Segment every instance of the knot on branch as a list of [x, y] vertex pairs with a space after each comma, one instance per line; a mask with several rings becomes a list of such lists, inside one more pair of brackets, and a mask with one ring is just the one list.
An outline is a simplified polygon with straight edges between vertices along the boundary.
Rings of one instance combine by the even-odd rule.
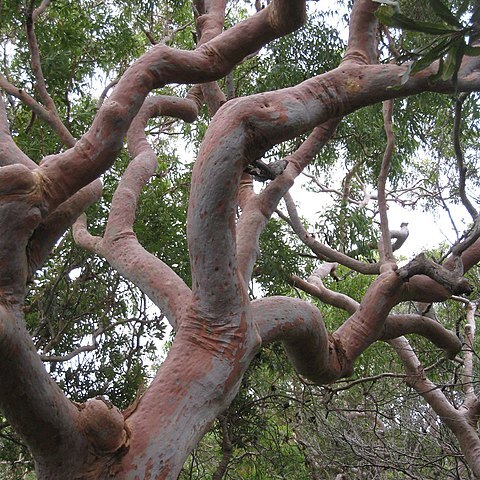
[[125, 420], [123, 415], [119, 409], [102, 397], [88, 400], [86, 403], [76, 405], [79, 411], [79, 420], [80, 428], [93, 448], [94, 454], [100, 457], [117, 451], [127, 444], [128, 438], [125, 426]]
[[314, 270], [311, 275], [307, 278], [307, 282], [308, 282], [318, 287], [323, 287], [323, 279], [329, 275], [337, 281], [340, 281], [336, 273], [336, 270], [338, 266], [338, 262], [325, 262]]
[[406, 282], [415, 275], [426, 275], [441, 285], [450, 292], [455, 295], [462, 294], [471, 294], [472, 288], [463, 276], [463, 268], [460, 258], [456, 259], [454, 270], [449, 270], [429, 259], [422, 253], [406, 265], [397, 271], [400, 278]]
[[264, 163], [259, 158], [247, 166], [245, 170], [246, 172], [255, 177], [256, 180], [264, 182], [268, 180], [272, 180], [282, 174], [286, 167], [289, 162], [285, 159], [279, 159], [269, 164]]

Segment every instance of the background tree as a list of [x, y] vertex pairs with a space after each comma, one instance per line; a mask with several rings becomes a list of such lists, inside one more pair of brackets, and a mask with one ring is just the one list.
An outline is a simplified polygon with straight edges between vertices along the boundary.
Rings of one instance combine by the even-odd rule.
[[[326, 12], [314, 8], [308, 17], [303, 1], [272, 0], [249, 17], [248, 3], [213, 1], [173, 2], [158, 6], [150, 2], [0, 2], [3, 43], [0, 108], [0, 284], [1, 430], [4, 462], [13, 476], [31, 475], [30, 452], [37, 478], [224, 478], [324, 477], [387, 478], [390, 470], [407, 478], [479, 476], [474, 321], [475, 304], [460, 295], [476, 292], [475, 275], [470, 285], [462, 275], [475, 266], [480, 256], [474, 188], [477, 117], [474, 92], [479, 90], [476, 5], [425, 1], [416, 16], [410, 13], [414, 5], [357, 0], [348, 16], [349, 36], [346, 47]], [[394, 234], [388, 223], [388, 205], [394, 202], [405, 207], [442, 208], [453, 222], [451, 204], [460, 203], [470, 217], [456, 227], [456, 243], [400, 266], [394, 254], [409, 234], [405, 226]], [[308, 174], [312, 189], [332, 200], [318, 203], [317, 221], [306, 228], [289, 191], [302, 171]], [[156, 373], [160, 337], [165, 333], [164, 318], [176, 332], [167, 356]], [[91, 85], [107, 73], [106, 90], [95, 96]], [[75, 246], [66, 231], [75, 222], [73, 240], [92, 256]], [[408, 344], [405, 334], [419, 334], [425, 338]], [[275, 341], [283, 341], [289, 361], [284, 358]], [[405, 380], [416, 396], [398, 387]], [[454, 362], [441, 359], [432, 344]], [[185, 128], [171, 118], [195, 124]], [[458, 337], [466, 321], [464, 344]], [[457, 306], [467, 304], [467, 316]], [[377, 344], [387, 340], [394, 349]], [[425, 161], [425, 150], [435, 161]]]

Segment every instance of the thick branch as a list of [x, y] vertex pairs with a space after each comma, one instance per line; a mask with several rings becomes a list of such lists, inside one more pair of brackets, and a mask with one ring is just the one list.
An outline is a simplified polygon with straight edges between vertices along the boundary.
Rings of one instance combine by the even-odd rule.
[[134, 158], [125, 171], [112, 199], [112, 205], [103, 239], [95, 238], [87, 234], [85, 219], [75, 225], [74, 234], [77, 243], [104, 256], [115, 269], [141, 289], [165, 314], [174, 328], [189, 302], [190, 291], [181, 278], [166, 264], [143, 248], [138, 241], [133, 231], [138, 198], [143, 188], [158, 168], [157, 157], [147, 140], [145, 134], [145, 126], [149, 118], [162, 115], [169, 115], [192, 122], [198, 114], [199, 104], [198, 89], [193, 89], [185, 99], [173, 97], [149, 97], [132, 124], [127, 136], [130, 153]]
[[[47, 373], [36, 351], [30, 336], [24, 325], [24, 320], [20, 313], [1, 304], [0, 309], [0, 360], [2, 367], [0, 371], [0, 381], [2, 385], [2, 391], [0, 395], [0, 408], [15, 430], [28, 445], [35, 458], [47, 464], [55, 459], [70, 457], [72, 468], [81, 471], [88, 453], [86, 440], [79, 431], [77, 423], [78, 419], [78, 411], [60, 390]], [[43, 464], [36, 464], [37, 473], [43, 469]], [[71, 452], [76, 452], [72, 457]]]
[[380, 338], [382, 340], [389, 340], [410, 334], [417, 334], [426, 338], [439, 348], [443, 350], [448, 358], [453, 359], [458, 354], [462, 347], [462, 343], [455, 333], [448, 330], [439, 322], [425, 316], [405, 314], [389, 315], [384, 325]]
[[123, 76], [110, 96], [103, 104], [90, 129], [76, 144], [74, 148], [63, 153], [49, 157], [43, 163], [41, 173], [44, 180], [45, 200], [50, 210], [80, 188], [96, 178], [111, 165], [122, 146], [124, 136], [132, 120], [139, 110], [147, 94], [153, 89], [169, 83], [202, 83], [222, 77], [247, 55], [255, 51], [270, 41], [297, 28], [305, 18], [305, 2], [297, 0], [293, 2], [282, 0], [276, 0], [259, 13], [219, 35], [193, 52], [175, 50], [165, 45], [158, 44], [131, 66]]
[[398, 270], [399, 276], [407, 282], [413, 276], [421, 274], [427, 275], [453, 294], [469, 294], [472, 292], [472, 288], [466, 279], [462, 276], [463, 272], [463, 267], [460, 259], [458, 257], [456, 263], [460, 265], [460, 271], [456, 270], [450, 270], [430, 260], [422, 253], [419, 255], [407, 265]]
[[[209, 1], [195, 2], [197, 9], [200, 15], [197, 19], [197, 29], [200, 38], [198, 43], [197, 48], [211, 40], [217, 36], [222, 32], [224, 24], [225, 16], [226, 0], [207, 0]], [[220, 88], [217, 82], [210, 82], [201, 85], [203, 97], [208, 107], [210, 115], [213, 116], [226, 101], [226, 97]]]
[[98, 179], [80, 190], [74, 195], [62, 204], [40, 224], [30, 239], [28, 246], [28, 255], [30, 274], [32, 276], [38, 268], [42, 266], [57, 242], [69, 227], [71, 227], [80, 215], [91, 205], [101, 197], [102, 189], [102, 182]]
[[255, 323], [264, 345], [276, 341], [280, 341], [284, 343], [287, 354], [298, 373], [319, 384], [328, 383], [340, 377], [342, 370], [342, 366], [339, 360], [343, 357], [337, 351], [335, 343], [328, 336], [320, 311], [314, 306], [300, 299], [284, 297], [270, 297], [252, 301], [252, 309]]
[[[454, 358], [456, 354], [460, 351], [462, 344], [456, 335], [452, 332], [446, 329], [437, 321], [422, 315], [390, 314], [386, 319], [378, 338], [382, 340], [388, 340], [410, 334], [417, 334], [422, 335], [444, 351], [448, 358]], [[315, 273], [306, 281], [295, 276], [293, 277], [294, 285], [300, 288], [304, 291], [326, 303], [346, 311], [353, 315], [358, 309], [360, 304], [351, 298], [344, 294], [330, 290], [323, 285], [322, 278], [334, 268], [336, 264], [324, 264], [321, 271]]]
[[354, 62], [362, 64], [370, 64], [378, 62], [377, 44], [377, 38], [378, 22], [374, 14], [375, 10], [378, 8], [378, 4], [368, 0], [355, 0], [350, 19], [348, 44], [344, 62]]

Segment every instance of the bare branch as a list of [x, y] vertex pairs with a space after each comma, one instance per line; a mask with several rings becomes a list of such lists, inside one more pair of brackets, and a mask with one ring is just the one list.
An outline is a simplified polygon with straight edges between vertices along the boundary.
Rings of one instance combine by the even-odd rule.
[[87, 227], [87, 218], [85, 214], [81, 214], [78, 218], [73, 225], [72, 231], [75, 242], [81, 247], [93, 253], [98, 253], [98, 247], [103, 237], [94, 236], [89, 233]]
[[114, 195], [105, 233], [102, 239], [93, 237], [87, 233], [85, 218], [74, 227], [74, 238], [79, 244], [104, 256], [113, 267], [137, 286], [166, 314], [174, 329], [178, 328], [178, 322], [188, 304], [190, 290], [179, 276], [162, 261], [145, 250], [138, 241], [133, 231], [138, 198], [143, 188], [155, 172], [158, 166], [156, 155], [146, 139], [145, 126], [148, 120], [155, 116], [166, 115], [182, 118], [187, 121], [193, 121], [197, 116], [199, 107], [198, 86], [188, 94], [186, 99], [162, 96], [148, 98], [129, 129], [127, 140], [130, 153], [134, 158], [125, 171]]
[[309, 234], [303, 226], [296, 209], [295, 205], [291, 196], [287, 193], [284, 198], [289, 215], [290, 224], [302, 242], [306, 245], [321, 259], [337, 262], [352, 269], [361, 273], [370, 274], [377, 274], [380, 270], [378, 264], [365, 263], [354, 259], [331, 248], [317, 241], [313, 236]]
[[392, 252], [396, 251], [404, 244], [408, 237], [409, 236], [408, 223], [401, 223], [400, 230], [390, 230], [390, 238], [395, 240], [391, 247], [392, 248]]
[[468, 420], [468, 416], [461, 411], [456, 409], [448, 400], [440, 389], [426, 377], [423, 367], [407, 340], [402, 337], [389, 341], [389, 342], [403, 362], [407, 376], [406, 383], [414, 389], [423, 397], [445, 424], [449, 427], [456, 437], [469, 465], [472, 469], [476, 477], [480, 477], [480, 462], [478, 456], [478, 452], [480, 449], [480, 439], [477, 432], [476, 425], [472, 425]]
[[462, 343], [454, 332], [449, 331], [439, 322], [428, 317], [419, 315], [399, 314], [389, 315], [384, 325], [380, 339], [385, 341], [411, 334], [417, 334], [426, 338], [439, 348], [443, 350], [448, 359], [454, 359], [461, 349]]
[[288, 192], [297, 177], [324, 147], [332, 137], [339, 122], [337, 118], [315, 128], [309, 136], [295, 152], [283, 159], [286, 164], [284, 171], [279, 175], [258, 195], [253, 195], [253, 191], [248, 188], [248, 200], [244, 194], [247, 189], [246, 177], [243, 173], [244, 180], [240, 185], [239, 197], [242, 213], [237, 225], [237, 254], [241, 268], [241, 274], [247, 283], [251, 277], [253, 266], [256, 260], [259, 236], [284, 195]]
[[358, 302], [344, 294], [327, 289], [321, 282], [314, 283], [310, 280], [306, 281], [296, 276], [292, 276], [292, 285], [299, 288], [304, 291], [326, 303], [346, 311], [351, 314], [355, 313], [359, 306]]
[[369, 64], [378, 62], [377, 45], [377, 35], [378, 23], [374, 13], [379, 5], [369, 0], [355, 0], [350, 19], [350, 24], [347, 50], [343, 62], [353, 62], [361, 64]]
[[109, 91], [117, 85], [120, 79], [118, 78], [117, 78], [108, 83], [102, 92], [97, 102], [96, 108], [98, 109], [101, 107], [107, 96]]
[[381, 238], [379, 242], [379, 249], [382, 266], [381, 268], [391, 268], [396, 265], [393, 253], [389, 228], [388, 223], [388, 219], [386, 199], [386, 186], [394, 148], [394, 143], [395, 139], [392, 122], [393, 108], [394, 103], [393, 100], [388, 100], [383, 103], [383, 113], [384, 125], [387, 138], [387, 145], [384, 154], [378, 179], [378, 204], [380, 216], [380, 220]]
[[[193, 52], [176, 50], [161, 44], [156, 45], [125, 72], [117, 86], [96, 116], [90, 129], [71, 150], [47, 158], [42, 165], [41, 173], [52, 187], [48, 192], [46, 202], [51, 210], [81, 187], [95, 179], [112, 164], [123, 143], [123, 138], [131, 122], [139, 110], [148, 93], [153, 89], [167, 83], [203, 83], [219, 78], [227, 73], [248, 54], [257, 50], [266, 43], [273, 39], [297, 28], [305, 18], [305, 2], [300, 0], [291, 1], [277, 0], [259, 13], [217, 36]], [[76, 175], [69, 175], [70, 171], [76, 171]]]
[[253, 301], [252, 306], [254, 320], [264, 345], [274, 341], [283, 341], [288, 355], [298, 373], [319, 384], [328, 383], [341, 376], [342, 366], [339, 361], [340, 354], [329, 338], [323, 322], [321, 314], [317, 308], [303, 300], [285, 297], [271, 297]]
[[35, 22], [45, 11], [50, 5], [51, 4], [51, 0], [42, 0], [41, 4], [37, 8], [33, 10], [32, 17], [33, 21]]
[[91, 205], [101, 197], [102, 189], [102, 182], [98, 179], [77, 192], [77, 193], [63, 203], [53, 212], [39, 225], [30, 239], [28, 246], [28, 253], [30, 273], [32, 277], [36, 270], [42, 266], [57, 242], [67, 229], [71, 227], [80, 215]]
[[36, 82], [36, 89], [48, 113], [49, 123], [59, 136], [61, 140], [66, 146], [71, 147], [75, 144], [75, 140], [61, 120], [54, 102], [47, 90], [42, 69], [39, 49], [34, 27], [34, 19], [47, 8], [49, 2], [43, 2], [35, 13], [33, 9], [34, 2], [30, 2], [30, 5], [26, 13], [26, 32], [31, 58], [31, 66]]
[[[462, 276], [463, 272], [463, 267], [460, 272], [454, 270], [450, 270], [430, 260], [423, 253], [419, 255], [407, 265], [398, 270], [398, 274], [405, 282], [415, 275], [427, 275], [448, 290], [453, 294], [469, 294], [472, 292], [472, 288], [466, 279]], [[458, 262], [461, 267], [461, 262], [458, 257]]]
[[470, 201], [466, 193], [466, 168], [464, 162], [464, 157], [461, 145], [460, 134], [463, 103], [468, 96], [467, 94], [462, 94], [455, 101], [455, 113], [454, 117], [453, 140], [454, 148], [457, 161], [457, 165], [459, 173], [459, 192], [461, 200], [463, 204], [471, 216], [474, 221], [479, 214]]
[[474, 389], [474, 372], [473, 368], [474, 366], [473, 362], [474, 356], [474, 344], [476, 329], [475, 318], [476, 304], [470, 301], [466, 306], [465, 343], [467, 347], [464, 356], [464, 371], [463, 376], [465, 396], [465, 402], [471, 405], [477, 401], [477, 396]]

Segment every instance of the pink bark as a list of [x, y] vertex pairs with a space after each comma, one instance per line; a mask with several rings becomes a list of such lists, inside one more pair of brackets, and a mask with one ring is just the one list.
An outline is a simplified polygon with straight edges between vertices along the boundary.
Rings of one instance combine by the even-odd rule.
[[[220, 34], [225, 1], [206, 1], [198, 23], [202, 36], [198, 49], [189, 53], [158, 44], [129, 68], [103, 105], [88, 132], [68, 151], [45, 158], [38, 168], [17, 149], [4, 126], [5, 113], [0, 99], [0, 222], [7, 234], [0, 236], [0, 384], [0, 407], [34, 454], [39, 478], [132, 479], [176, 479], [188, 453], [236, 395], [243, 375], [263, 342], [284, 341], [290, 359], [301, 374], [320, 384], [351, 374], [354, 361], [373, 342], [413, 331], [422, 333], [451, 354], [458, 346], [453, 337], [427, 320], [390, 316], [391, 309], [401, 301], [449, 298], [452, 291], [467, 292], [464, 279], [419, 260], [400, 270], [390, 264], [372, 283], [360, 304], [327, 292], [322, 283], [308, 287], [322, 298], [351, 312], [351, 317], [329, 337], [317, 308], [304, 301], [282, 297], [249, 302], [247, 291], [257, 252], [258, 238], [282, 196], [286, 195], [294, 180], [334, 132], [340, 118], [366, 105], [431, 90], [443, 93], [480, 90], [479, 58], [465, 58], [456, 81], [430, 82], [436, 64], [402, 82], [409, 65], [376, 65], [376, 20], [373, 14], [377, 4], [368, 0], [357, 0], [353, 8], [349, 44], [345, 59], [338, 68], [288, 89], [228, 101], [216, 114], [208, 130], [193, 171], [187, 231], [192, 273], [191, 291], [167, 264], [146, 252], [134, 236], [133, 225], [138, 196], [157, 167], [156, 155], [147, 142], [144, 131], [147, 120], [154, 115], [173, 115], [190, 122], [197, 117], [201, 95], [215, 112], [223, 100], [215, 83], [192, 91], [186, 99], [147, 97], [152, 90], [168, 83], [203, 83], [215, 81], [268, 42], [299, 27], [305, 18], [305, 1], [273, 0], [268, 7], [242, 23]], [[99, 193], [99, 184], [92, 183], [113, 163], [127, 134], [132, 160], [116, 191], [104, 237], [92, 237], [82, 216], [75, 226], [75, 237], [80, 244], [103, 255], [120, 272], [142, 289], [167, 315], [178, 332], [168, 356], [149, 388], [124, 419], [117, 410], [99, 399], [74, 406], [48, 377], [25, 329], [21, 309], [29, 276], [45, 259], [54, 242]], [[288, 160], [287, 167], [261, 194], [255, 195], [243, 170], [276, 144], [313, 130], [309, 137]], [[43, 91], [49, 111], [0, 77], [0, 86], [20, 98], [53, 125], [59, 118]], [[321, 255], [349, 266], [345, 257], [310, 240], [290, 204], [290, 221], [304, 242]], [[446, 419], [451, 412], [420, 377], [420, 391]], [[461, 253], [465, 271], [480, 259], [480, 240]], [[42, 80], [33, 29], [29, 30], [36, 79]], [[356, 261], [351, 268], [376, 275], [381, 265], [369, 266]], [[470, 431], [458, 440], [473, 453], [478, 451]], [[417, 366], [413, 358], [404, 357], [412, 380]], [[240, 202], [243, 212], [237, 225], [235, 215]], [[457, 433], [460, 423], [452, 421], [448, 425]], [[74, 141], [63, 135], [66, 144]], [[445, 267], [453, 269], [453, 259]]]

